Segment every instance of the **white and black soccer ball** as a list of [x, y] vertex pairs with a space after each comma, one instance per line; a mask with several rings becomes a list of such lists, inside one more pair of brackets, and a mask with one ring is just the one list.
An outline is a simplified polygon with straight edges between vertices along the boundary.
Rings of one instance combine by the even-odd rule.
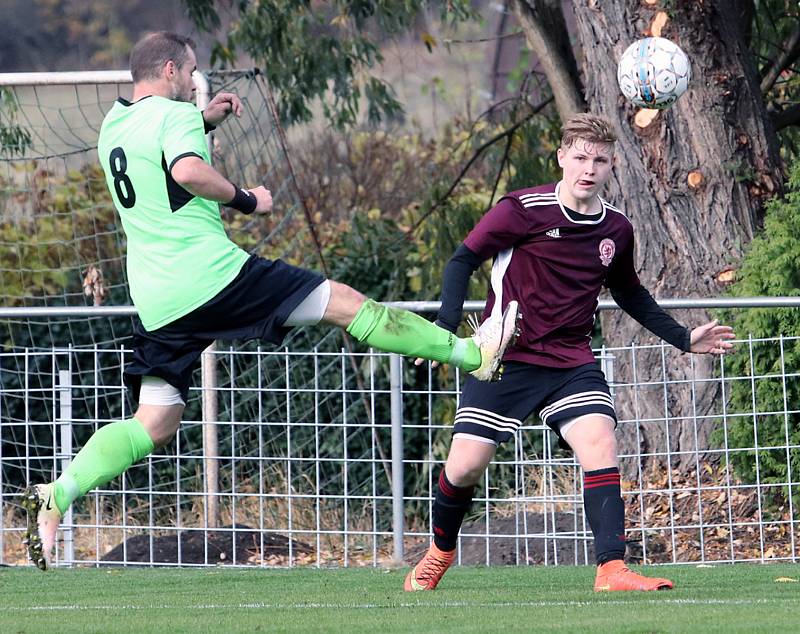
[[617, 77], [621, 91], [625, 97], [635, 105], [643, 108], [662, 109], [669, 107], [687, 90], [690, 79], [691, 71], [688, 58], [681, 48], [671, 41], [660, 37], [648, 37], [636, 41], [625, 50], [618, 64]]

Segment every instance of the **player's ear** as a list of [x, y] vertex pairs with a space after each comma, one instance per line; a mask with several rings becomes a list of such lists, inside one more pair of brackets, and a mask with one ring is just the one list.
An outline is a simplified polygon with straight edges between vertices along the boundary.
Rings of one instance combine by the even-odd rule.
[[163, 71], [165, 77], [169, 79], [173, 78], [177, 72], [177, 66], [173, 60], [168, 60], [164, 66]]
[[557, 159], [559, 167], [563, 168], [564, 152], [563, 148], [559, 147], [557, 150]]

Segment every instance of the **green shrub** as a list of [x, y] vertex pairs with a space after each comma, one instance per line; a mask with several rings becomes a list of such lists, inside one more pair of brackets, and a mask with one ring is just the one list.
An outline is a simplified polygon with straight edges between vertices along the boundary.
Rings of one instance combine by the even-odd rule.
[[[755, 308], [724, 313], [725, 319], [736, 329], [737, 337], [753, 341], [738, 345], [735, 353], [725, 361], [725, 377], [749, 377], [727, 381], [725, 386], [729, 391], [729, 411], [734, 413], [751, 412], [746, 416], [731, 418], [728, 423], [727, 438], [728, 446], [733, 449], [729, 458], [736, 474], [746, 483], [754, 483], [758, 473], [761, 484], [773, 484], [800, 481], [800, 449], [785, 449], [800, 444], [800, 414], [781, 412], [796, 410], [800, 399], [800, 377], [796, 376], [800, 361], [800, 308]], [[774, 199], [768, 204], [763, 230], [750, 244], [731, 290], [734, 296], [800, 296], [800, 162], [792, 170], [787, 193], [783, 198]], [[776, 487], [767, 491], [767, 498], [777, 502], [786, 500], [786, 487]], [[724, 429], [718, 429], [715, 435], [716, 442], [721, 445], [724, 441]], [[787, 337], [774, 341], [758, 341], [779, 336]], [[796, 493], [794, 503], [800, 503], [800, 493]], [[786, 472], [791, 463], [791, 474]]]

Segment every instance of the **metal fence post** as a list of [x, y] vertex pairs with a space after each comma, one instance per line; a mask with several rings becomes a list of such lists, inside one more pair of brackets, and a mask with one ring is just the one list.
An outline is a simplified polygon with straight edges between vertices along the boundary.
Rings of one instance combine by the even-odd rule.
[[601, 369], [605, 376], [610, 392], [613, 398], [615, 392], [614, 383], [615, 378], [614, 371], [615, 355], [608, 351], [606, 346], [604, 344], [601, 348], [600, 358], [601, 364]]
[[219, 459], [217, 424], [218, 416], [217, 382], [216, 349], [216, 343], [212, 343], [203, 353], [201, 358], [202, 388], [203, 449], [206, 520], [207, 528], [218, 528], [219, 524]]
[[[73, 416], [71, 374], [70, 370], [59, 370], [58, 388], [59, 392], [59, 430], [60, 434], [59, 449], [57, 456], [60, 460], [62, 474], [68, 467], [72, 458], [72, 420]], [[63, 563], [70, 567], [74, 562], [73, 517], [72, 505], [67, 510], [62, 520], [63, 546]]]
[[[218, 434], [217, 429], [218, 411], [217, 374], [216, 345], [214, 341], [204, 352], [201, 357], [202, 387], [203, 452], [204, 458], [204, 478], [207, 528], [219, 528], [219, 487]], [[196, 89], [196, 105], [202, 111], [210, 102], [210, 87], [207, 78], [198, 71], [194, 71], [193, 78]], [[209, 132], [206, 137], [210, 158], [213, 158], [213, 143]]]
[[392, 502], [393, 518], [393, 551], [395, 561], [402, 562], [404, 558], [404, 481], [403, 450], [403, 412], [402, 389], [402, 370], [401, 357], [396, 354], [390, 354], [390, 405], [391, 427]]

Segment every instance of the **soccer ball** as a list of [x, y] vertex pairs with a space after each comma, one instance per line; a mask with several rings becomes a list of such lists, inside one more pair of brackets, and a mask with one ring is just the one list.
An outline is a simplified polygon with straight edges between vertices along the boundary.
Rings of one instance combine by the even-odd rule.
[[618, 64], [617, 77], [622, 94], [635, 105], [643, 108], [664, 109], [673, 104], [687, 89], [691, 74], [689, 60], [683, 51], [671, 41], [660, 37], [648, 37], [636, 41], [625, 50]]

